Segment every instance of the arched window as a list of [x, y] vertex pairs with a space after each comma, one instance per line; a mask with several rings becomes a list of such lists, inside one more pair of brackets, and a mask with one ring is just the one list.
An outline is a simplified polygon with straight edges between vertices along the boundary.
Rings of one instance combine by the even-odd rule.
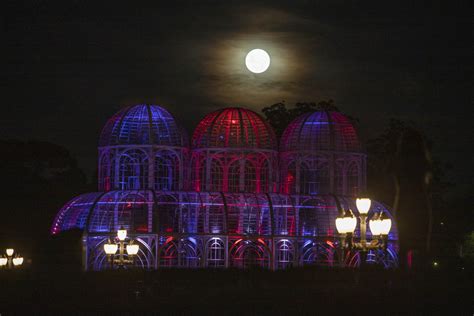
[[109, 151], [106, 151], [102, 154], [100, 162], [99, 179], [99, 186], [100, 190], [105, 191], [109, 191], [113, 189], [115, 172], [115, 167], [113, 163], [113, 158]]
[[347, 194], [352, 196], [356, 196], [358, 194], [359, 188], [359, 170], [358, 165], [355, 161], [349, 165], [349, 166], [347, 170]]
[[209, 240], [207, 250], [208, 248], [207, 259], [207, 265], [210, 267], [224, 267], [225, 265], [225, 247], [224, 243], [221, 239], [217, 238], [213, 238]]
[[300, 164], [300, 172], [299, 170], [300, 178], [300, 182], [299, 180], [300, 188], [300, 193], [303, 194], [318, 194], [318, 181], [317, 172], [315, 168], [309, 164], [304, 162]]
[[201, 252], [198, 244], [196, 239], [192, 237], [188, 237], [190, 238], [183, 240], [179, 243], [180, 249], [180, 260], [179, 267], [199, 267], [201, 263]]
[[246, 161], [244, 167], [244, 192], [256, 192], [257, 183], [256, 182], [256, 169], [252, 162], [248, 161]]
[[331, 192], [330, 191], [329, 166], [326, 160], [318, 163], [316, 162], [306, 163], [302, 163], [300, 169], [300, 194], [322, 194]]
[[210, 176], [210, 180], [209, 187], [210, 191], [223, 191], [223, 169], [221, 164], [219, 160], [215, 159], [212, 159], [211, 164]]
[[148, 188], [148, 159], [147, 154], [140, 150], [130, 150], [125, 152], [120, 156], [119, 165], [119, 188], [122, 190], [145, 189]]
[[169, 241], [163, 245], [159, 254], [159, 261], [160, 267], [177, 267], [178, 265], [178, 248], [174, 241]]
[[231, 252], [231, 262], [232, 266], [243, 268], [247, 268], [264, 267], [269, 268], [270, 259], [270, 254], [267, 248], [260, 242], [254, 242], [247, 240], [235, 243]]
[[229, 167], [228, 170], [228, 183], [227, 192], [240, 192], [240, 173], [241, 175], [240, 168], [240, 160], [235, 160], [237, 161], [232, 162]]
[[180, 178], [179, 171], [179, 159], [175, 154], [171, 153], [158, 153], [155, 157], [155, 166], [154, 170], [155, 174], [155, 190], [180, 190], [179, 184]]
[[303, 265], [312, 265], [316, 263], [317, 259], [317, 248], [316, 243], [312, 240], [306, 240], [300, 251], [300, 264]]
[[293, 248], [291, 242], [288, 240], [282, 240], [276, 245], [278, 245], [277, 254], [277, 267], [278, 269], [282, 269], [290, 267], [293, 265]]

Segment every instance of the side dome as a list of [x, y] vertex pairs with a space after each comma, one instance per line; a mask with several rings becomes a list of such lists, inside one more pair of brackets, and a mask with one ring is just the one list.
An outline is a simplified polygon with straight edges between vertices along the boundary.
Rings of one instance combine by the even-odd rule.
[[250, 110], [236, 107], [222, 109], [209, 114], [199, 123], [194, 132], [192, 139], [192, 144], [193, 148], [251, 148], [277, 150], [277, 142], [275, 134], [273, 130], [268, 123], [266, 123], [262, 117], [256, 113]]
[[351, 152], [361, 152], [361, 147], [356, 130], [348, 117], [338, 112], [330, 111], [317, 111], [303, 114], [291, 122], [282, 135], [280, 148], [282, 152], [299, 151], [328, 151]]
[[126, 107], [118, 112], [109, 119], [102, 130], [99, 141], [99, 147], [122, 145], [154, 145], [188, 147], [188, 139], [184, 130], [176, 121], [174, 117], [165, 109], [157, 105], [136, 105]]

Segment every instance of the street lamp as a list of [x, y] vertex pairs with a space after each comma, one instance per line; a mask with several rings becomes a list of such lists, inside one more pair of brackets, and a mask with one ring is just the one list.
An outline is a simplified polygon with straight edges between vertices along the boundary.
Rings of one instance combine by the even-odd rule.
[[20, 266], [23, 264], [24, 258], [18, 255], [17, 253], [15, 257], [13, 256], [15, 252], [13, 248], [9, 248], [5, 250], [6, 255], [6, 259], [5, 257], [0, 257], [0, 267], [5, 267], [5, 266], [10, 269]]
[[366, 234], [368, 213], [371, 205], [371, 200], [366, 198], [356, 199], [356, 205], [359, 212], [360, 226], [360, 242], [353, 242], [353, 234], [357, 225], [357, 220], [352, 211], [348, 209], [344, 213], [344, 214], [336, 219], [336, 227], [341, 237], [341, 248], [344, 249], [346, 248], [360, 250], [364, 253], [372, 249], [381, 249], [386, 250], [388, 242], [388, 235], [390, 231], [392, 223], [390, 218], [387, 217], [383, 212], [375, 213], [369, 222], [369, 227], [373, 237], [371, 242], [367, 244]]
[[134, 243], [134, 240], [127, 238], [127, 230], [122, 227], [117, 231], [117, 236], [113, 240], [109, 239], [107, 243], [104, 244], [104, 251], [106, 254], [111, 265], [117, 264], [121, 268], [128, 264], [133, 264], [134, 260], [134, 256], [138, 254], [139, 249], [139, 245]]

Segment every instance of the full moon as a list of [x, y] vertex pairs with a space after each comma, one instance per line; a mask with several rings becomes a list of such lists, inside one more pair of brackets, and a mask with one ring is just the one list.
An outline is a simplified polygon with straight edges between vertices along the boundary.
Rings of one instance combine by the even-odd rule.
[[246, 66], [251, 72], [256, 73], [261, 73], [265, 72], [268, 68], [270, 64], [270, 58], [269, 54], [265, 51], [261, 49], [252, 49], [247, 55], [245, 59], [245, 62]]

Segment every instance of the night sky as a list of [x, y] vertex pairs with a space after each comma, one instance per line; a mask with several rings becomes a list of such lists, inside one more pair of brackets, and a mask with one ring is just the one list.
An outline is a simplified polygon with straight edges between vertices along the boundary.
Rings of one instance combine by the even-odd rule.
[[[468, 109], [472, 104], [472, 28], [469, 2], [446, 1], [442, 4], [435, 4], [431, 1], [392, 1], [321, 1], [255, 2], [199, 1], [155, 3], [155, 7], [128, 7], [116, 2], [76, 1], [10, 1], [2, 10], [2, 51], [7, 53], [3, 60], [2, 94], [3, 98], [0, 139], [41, 139], [64, 145], [78, 158], [81, 167], [91, 176], [95, 169], [98, 135], [107, 118], [123, 106], [142, 102], [164, 105], [185, 125], [190, 133], [203, 115], [215, 109], [227, 106], [244, 106], [260, 112], [263, 107], [285, 100], [289, 106], [298, 101], [317, 101], [331, 98], [345, 112], [361, 119], [361, 136], [365, 139], [380, 133], [391, 116], [415, 121], [435, 143], [434, 154], [454, 166], [450, 176], [458, 185], [458, 190], [468, 190], [472, 177], [473, 116]], [[252, 74], [244, 67], [245, 54], [253, 48], [263, 48], [271, 55], [272, 63], [268, 71], [262, 74]]]

